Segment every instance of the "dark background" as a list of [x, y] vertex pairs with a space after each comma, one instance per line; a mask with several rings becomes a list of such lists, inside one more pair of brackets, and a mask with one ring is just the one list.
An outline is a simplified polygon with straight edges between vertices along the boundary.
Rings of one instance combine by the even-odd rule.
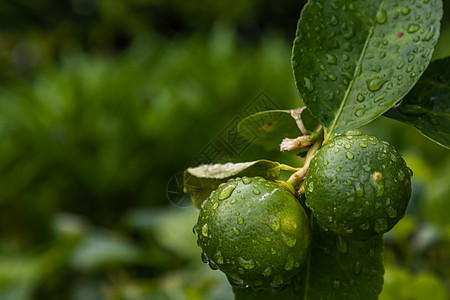
[[[306, 1], [289, 0], [278, 2], [263, 0], [234, 1], [130, 0], [81, 0], [61, 1], [27, 0], [2, 0], [0, 8], [0, 299], [16, 300], [39, 299], [225, 299], [230, 296], [230, 290], [222, 273], [210, 271], [200, 260], [200, 251], [191, 232], [197, 213], [181, 192], [180, 172], [201, 162], [244, 161], [267, 158], [295, 165], [301, 164], [295, 155], [267, 151], [247, 143], [236, 144], [233, 134], [236, 122], [258, 108], [290, 108], [302, 106], [294, 86], [290, 60], [290, 51], [300, 10]], [[413, 195], [407, 216], [386, 237], [386, 284], [381, 299], [448, 299], [450, 287], [450, 220], [447, 213], [450, 209], [450, 159], [447, 151], [420, 135], [415, 129], [385, 118], [381, 118], [361, 131], [381, 137], [399, 149], [414, 172]], [[433, 59], [450, 55], [450, 5], [446, 4], [440, 39]]]

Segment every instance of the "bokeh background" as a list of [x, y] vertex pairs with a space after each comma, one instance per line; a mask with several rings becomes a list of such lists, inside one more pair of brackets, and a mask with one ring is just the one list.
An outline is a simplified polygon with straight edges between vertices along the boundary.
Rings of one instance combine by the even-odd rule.
[[[75, 300], [126, 299], [231, 299], [231, 290], [223, 275], [202, 263], [192, 230], [198, 213], [183, 196], [179, 172], [200, 162], [245, 161], [266, 158], [297, 166], [302, 162], [293, 154], [282, 154], [245, 143], [223, 145], [232, 137], [236, 122], [261, 103], [287, 109], [301, 106], [294, 84], [290, 63], [290, 51], [300, 10], [306, 1], [297, 0], [195, 1], [171, 0], [1, 0], [0, 9], [0, 300], [61, 299]], [[413, 172], [413, 195], [407, 216], [386, 237], [386, 268], [385, 285], [381, 299], [448, 299], [450, 290], [450, 153], [420, 135], [415, 129], [386, 118], [381, 118], [361, 130], [389, 141], [402, 153]], [[440, 40], [435, 51], [434, 59], [450, 55], [450, 3], [444, 0], [446, 8]]]

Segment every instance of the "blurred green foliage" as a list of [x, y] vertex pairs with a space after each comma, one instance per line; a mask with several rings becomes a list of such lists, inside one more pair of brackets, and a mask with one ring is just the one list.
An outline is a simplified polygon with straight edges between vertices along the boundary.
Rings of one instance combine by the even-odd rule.
[[[193, 207], [178, 208], [168, 193], [175, 176], [184, 169], [197, 163], [195, 159], [208, 144], [229, 128], [237, 116], [244, 117], [244, 109], [264, 94], [281, 109], [298, 107], [301, 103], [295, 90], [290, 63], [291, 44], [300, 10], [305, 1], [286, 1], [281, 3], [265, 0], [233, 1], [85, 0], [58, 1], [40, 0], [5, 0], [0, 3], [0, 201], [0, 299], [12, 300], [45, 299], [229, 299], [232, 291], [221, 273], [211, 271], [200, 261], [200, 251], [191, 230], [198, 213]], [[450, 209], [450, 159], [446, 151], [418, 134], [415, 129], [388, 119], [381, 119], [362, 130], [387, 140], [401, 151], [415, 173], [413, 184], [414, 191], [408, 216], [386, 239], [386, 261], [389, 265], [383, 299], [401, 299], [410, 293], [395, 290], [395, 286], [408, 286], [420, 282], [416, 295], [438, 293], [436, 297], [448, 297], [450, 285], [450, 222], [447, 213]], [[264, 158], [296, 165], [301, 161], [295, 155], [281, 154], [251, 146], [230, 158], [235, 162]], [[449, 55], [450, 18], [444, 18], [443, 31], [436, 52], [436, 58]]]

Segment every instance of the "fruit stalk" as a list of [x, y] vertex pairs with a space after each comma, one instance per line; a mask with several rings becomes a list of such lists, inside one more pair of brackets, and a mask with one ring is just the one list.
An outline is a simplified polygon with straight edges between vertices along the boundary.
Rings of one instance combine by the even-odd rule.
[[294, 188], [298, 187], [305, 179], [306, 173], [309, 167], [311, 161], [315, 154], [321, 147], [322, 142], [323, 140], [322, 136], [320, 136], [309, 149], [306, 155], [303, 167], [301, 168], [290, 176], [290, 177], [287, 181], [287, 183], [291, 184]]

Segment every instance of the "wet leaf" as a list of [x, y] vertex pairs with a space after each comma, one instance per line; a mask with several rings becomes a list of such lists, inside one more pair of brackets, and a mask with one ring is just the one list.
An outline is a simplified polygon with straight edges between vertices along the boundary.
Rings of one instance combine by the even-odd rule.
[[210, 193], [218, 187], [220, 183], [226, 182], [228, 180], [235, 177], [250, 176], [260, 176], [268, 180], [275, 180], [279, 178], [280, 172], [280, 164], [276, 162], [272, 162], [267, 160], [252, 161], [254, 162], [220, 164], [202, 165], [195, 168], [188, 168], [184, 173], [184, 191], [190, 195], [195, 206], [200, 207], [201, 203], [208, 197]]
[[363, 242], [345, 240], [332, 233], [323, 231], [318, 226], [314, 226], [314, 232], [310, 259], [309, 264], [303, 267], [303, 272], [287, 286], [279, 292], [255, 291], [247, 289], [234, 289], [236, 299], [270, 299], [274, 300], [295, 299], [309, 300], [330, 299], [377, 299], [382, 289], [384, 272], [383, 257], [383, 238], [379, 237]]
[[450, 148], [450, 57], [437, 60], [431, 63], [429, 67], [415, 86], [398, 107], [392, 109], [385, 113], [385, 116], [413, 125], [425, 136], [444, 147]]
[[302, 134], [297, 124], [297, 120], [300, 119], [300, 113], [296, 113], [300, 110], [274, 110], [259, 112], [249, 116], [242, 120], [238, 125], [238, 133], [252, 143], [263, 146], [268, 150], [279, 150], [279, 146], [284, 137], [293, 138], [300, 136]]
[[326, 1], [312, 0], [303, 8], [294, 43], [292, 62], [297, 88], [306, 105], [313, 115], [318, 118], [326, 130], [326, 140], [335, 134], [359, 127], [375, 119], [394, 105], [398, 100], [402, 99], [417, 81], [429, 63], [439, 34], [442, 11], [442, 1], [436, 0], [413, 3], [409, 0], [360, 0], [354, 1], [344, 0]]

